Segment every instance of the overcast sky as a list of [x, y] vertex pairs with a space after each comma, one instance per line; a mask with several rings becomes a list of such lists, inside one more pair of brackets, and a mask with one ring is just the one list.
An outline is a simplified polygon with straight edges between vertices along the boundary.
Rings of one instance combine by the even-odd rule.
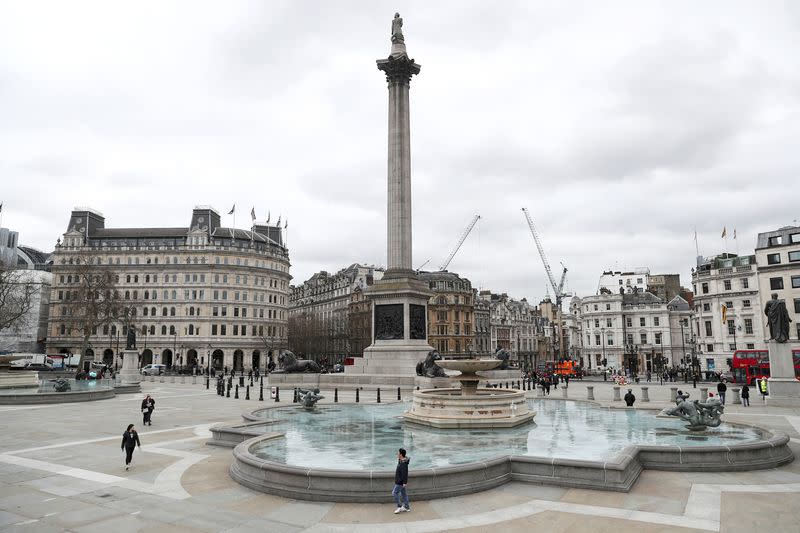
[[389, 56], [390, 21], [396, 9], [403, 17], [407, 50], [423, 68], [411, 85], [414, 265], [437, 269], [474, 213], [483, 218], [449, 267], [480, 287], [539, 302], [546, 289], [545, 273], [520, 208], [529, 207], [556, 272], [562, 260], [569, 269], [568, 286], [580, 295], [594, 294], [602, 269], [649, 266], [654, 273], [680, 273], [685, 286], [695, 259], [694, 227], [704, 256], [724, 251], [721, 229], [737, 230], [738, 241], [728, 240], [728, 250], [752, 253], [757, 234], [800, 220], [800, 2], [668, 1], [589, 2], [271, 1], [34, 2], [19, 0], [0, 3], [0, 196], [3, 225], [19, 231], [22, 243], [49, 250], [65, 230], [72, 207], [85, 204], [105, 214], [107, 227], [188, 226], [193, 205], [211, 203], [231, 226], [227, 210], [237, 204], [237, 227], [248, 228], [253, 205], [259, 218], [289, 218], [288, 241], [295, 284], [319, 270], [335, 271], [354, 262], [385, 265], [387, 88], [374, 60]]

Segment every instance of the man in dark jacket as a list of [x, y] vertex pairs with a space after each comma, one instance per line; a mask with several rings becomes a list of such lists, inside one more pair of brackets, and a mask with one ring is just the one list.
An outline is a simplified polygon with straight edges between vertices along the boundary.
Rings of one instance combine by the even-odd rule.
[[625, 393], [624, 400], [627, 406], [633, 406], [635, 401], [635, 397], [631, 389], [628, 389], [626, 395]]
[[397, 505], [397, 509], [393, 513], [397, 514], [410, 511], [409, 501], [406, 489], [408, 481], [408, 467], [410, 459], [406, 457], [406, 449], [400, 448], [398, 452], [398, 462], [395, 474], [395, 484], [392, 493]]
[[129, 470], [132, 459], [133, 452], [137, 444], [141, 448], [141, 444], [137, 432], [136, 432], [133, 424], [129, 424], [122, 437], [121, 449], [126, 452], [125, 471]]
[[722, 404], [724, 405], [726, 396], [727, 387], [724, 379], [718, 383], [717, 387], [718, 395]]

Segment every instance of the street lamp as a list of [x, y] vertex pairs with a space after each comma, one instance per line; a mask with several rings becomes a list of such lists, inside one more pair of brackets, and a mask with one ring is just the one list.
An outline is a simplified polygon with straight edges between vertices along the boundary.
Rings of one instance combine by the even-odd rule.
[[[605, 348], [605, 328], [601, 328], [601, 341], [603, 357], [603, 361], [606, 361]], [[604, 365], [607, 366], [607, 365], [608, 364]]]

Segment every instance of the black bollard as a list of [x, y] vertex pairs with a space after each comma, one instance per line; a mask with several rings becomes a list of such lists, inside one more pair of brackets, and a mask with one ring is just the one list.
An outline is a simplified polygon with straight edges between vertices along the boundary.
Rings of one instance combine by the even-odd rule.
[[520, 390], [522, 389], [522, 386], [520, 380], [518, 380], [517, 383], [517, 389]]
[[355, 402], [358, 403], [359, 403], [359, 388], [356, 388], [356, 393]]
[[234, 399], [239, 399], [239, 386], [237, 385], [236, 384], [235, 391]]
[[239, 386], [244, 387], [245, 385], [244, 381], [245, 379], [243, 373], [242, 374], [239, 378]]
[[421, 389], [420, 388], [418, 385], [416, 388], [417, 391]]
[[298, 403], [298, 392], [297, 388], [294, 388], [293, 395], [293, 403]]
[[246, 388], [246, 393], [245, 400], [250, 400], [250, 388], [249, 384]]
[[398, 401], [401, 400], [401, 390], [399, 386], [397, 389], [397, 399]]
[[226, 397], [230, 398], [230, 393], [231, 389], [230, 382], [228, 385]]
[[279, 392], [279, 387], [276, 387], [275, 402], [279, 402], [280, 401]]
[[376, 403], [381, 403], [381, 401], [380, 388], [377, 388], [377, 398]]
[[260, 387], [259, 401], [264, 401], [263, 390], [263, 383]]
[[206, 379], [206, 388], [207, 390], [210, 389], [210, 379], [208, 376]]
[[334, 403], [338, 403], [338, 388], [335, 388], [334, 391]]

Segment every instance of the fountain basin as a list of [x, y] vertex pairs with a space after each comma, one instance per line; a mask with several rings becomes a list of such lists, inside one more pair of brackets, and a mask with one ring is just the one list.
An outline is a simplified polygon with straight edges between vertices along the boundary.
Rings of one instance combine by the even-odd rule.
[[464, 395], [462, 389], [450, 388], [448, 389], [429, 389], [414, 391], [411, 409], [402, 415], [405, 421], [436, 428], [473, 429], [488, 428], [511, 428], [529, 423], [536, 414], [529, 407], [523, 391], [508, 389], [476, 389], [472, 394]]

